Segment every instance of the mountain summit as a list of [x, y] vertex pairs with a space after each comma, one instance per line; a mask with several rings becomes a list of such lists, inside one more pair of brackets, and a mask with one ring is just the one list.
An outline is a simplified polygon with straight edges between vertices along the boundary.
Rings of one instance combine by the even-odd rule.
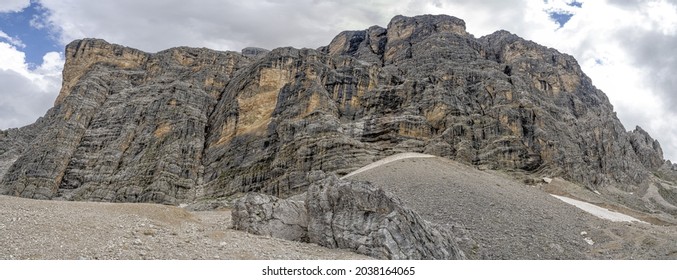
[[[660, 145], [640, 128], [626, 132], [604, 93], [594, 87], [574, 58], [502, 30], [477, 39], [466, 31], [464, 21], [455, 17], [426, 15], [413, 17], [395, 16], [386, 28], [374, 26], [362, 31], [343, 31], [327, 46], [316, 49], [277, 48], [271, 51], [249, 48], [243, 53], [181, 47], [152, 54], [96, 39], [77, 40], [67, 45], [62, 89], [52, 109], [33, 125], [0, 132], [0, 161], [1, 193], [32, 198], [177, 204], [224, 197], [245, 192], [262, 192], [284, 197], [304, 191], [309, 184], [308, 172], [316, 169], [343, 175], [376, 160], [399, 152], [421, 152], [447, 158], [485, 169], [504, 170], [526, 181], [544, 176], [561, 177], [602, 194], [627, 201], [635, 208], [675, 211], [677, 192], [660, 178], [675, 178], [675, 167], [663, 159]], [[660, 199], [649, 200], [644, 195], [655, 189]]]

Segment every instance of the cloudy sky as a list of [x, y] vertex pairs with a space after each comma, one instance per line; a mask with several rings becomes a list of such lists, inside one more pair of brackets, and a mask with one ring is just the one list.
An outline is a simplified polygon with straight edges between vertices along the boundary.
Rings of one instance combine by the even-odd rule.
[[361, 30], [373, 25], [385, 26], [394, 15], [443, 14], [454, 15], [466, 21], [468, 31], [479, 37], [500, 29], [505, 29], [525, 38], [573, 55], [598, 88], [606, 92], [627, 131], [639, 125], [660, 141], [667, 159], [677, 159], [677, 108], [677, 44], [677, 0], [431, 0], [427, 1], [345, 0], [289, 0], [196, 0], [1, 0], [0, 5], [0, 129], [23, 126], [43, 115], [52, 104], [60, 88], [64, 46], [70, 41], [85, 37], [94, 37], [151, 52], [178, 46], [206, 47], [221, 50], [239, 50], [247, 46], [270, 48], [285, 46], [313, 48], [328, 44], [337, 33], [344, 30]]

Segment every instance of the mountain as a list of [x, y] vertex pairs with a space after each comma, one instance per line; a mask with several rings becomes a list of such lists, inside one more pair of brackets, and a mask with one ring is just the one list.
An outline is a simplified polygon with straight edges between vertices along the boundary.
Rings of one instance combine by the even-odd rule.
[[328, 46], [317, 49], [278, 48], [271, 51], [249, 47], [241, 53], [179, 47], [152, 54], [96, 39], [77, 40], [67, 45], [62, 89], [52, 108], [32, 126], [0, 132], [0, 159], [1, 193], [29, 198], [179, 204], [226, 197], [245, 192], [261, 192], [284, 197], [305, 191], [309, 184], [308, 172], [316, 169], [343, 175], [376, 160], [399, 152], [421, 152], [459, 161], [483, 169], [501, 170], [528, 183], [543, 176], [561, 177], [640, 210], [676, 214], [677, 196], [674, 181], [677, 167], [663, 159], [660, 144], [639, 127], [628, 133], [620, 122], [605, 94], [593, 86], [574, 58], [502, 30], [477, 39], [466, 31], [464, 21], [455, 17], [426, 15], [413, 17], [395, 16], [386, 28], [374, 26], [362, 31], [346, 31], [337, 35]]

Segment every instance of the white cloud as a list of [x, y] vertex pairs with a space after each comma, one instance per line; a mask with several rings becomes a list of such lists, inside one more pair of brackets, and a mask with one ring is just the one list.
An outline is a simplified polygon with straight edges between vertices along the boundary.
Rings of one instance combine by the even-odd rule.
[[641, 10], [643, 16], [644, 28], [648, 30], [657, 30], [667, 35], [670, 34], [674, 35], [677, 30], [677, 6], [673, 3], [662, 0], [664, 1], [652, 1], [643, 6]]
[[594, 84], [608, 95], [626, 129], [632, 130], [638, 124], [661, 142], [666, 159], [677, 159], [677, 143], [672, 139], [677, 139], [677, 126], [671, 120], [677, 119], [677, 98], [674, 94], [675, 79], [673, 74], [677, 69], [677, 55], [672, 50], [677, 49], [677, 39], [675, 35], [677, 27], [677, 10], [676, 5], [661, 0], [632, 3], [633, 7], [598, 1], [586, 1], [569, 23], [561, 29], [556, 31], [547, 44], [573, 55], [578, 59], [585, 73], [591, 77]]
[[18, 12], [22, 10], [30, 5], [30, 0], [3, 0], [0, 4], [0, 13], [13, 12]]
[[55, 52], [48, 53], [44, 56], [42, 65], [31, 71], [25, 61], [25, 54], [9, 44], [0, 41], [0, 83], [3, 87], [0, 91], [0, 129], [23, 126], [33, 122], [47, 111], [53, 104], [61, 85], [61, 71], [64, 61], [61, 55]]
[[85, 37], [100, 37], [110, 41], [153, 52], [172, 47], [184, 45], [195, 46], [206, 46], [218, 49], [238, 50], [251, 45], [269, 48], [282, 46], [309, 47], [318, 47], [328, 43], [336, 33], [350, 28], [364, 29], [373, 23], [374, 18], [382, 18], [378, 24], [385, 24], [390, 17], [373, 7], [388, 7], [388, 1], [378, 1], [367, 4], [346, 5], [338, 1], [316, 1], [312, 0], [292, 1], [250, 1], [228, 0], [207, 0], [196, 2], [180, 0], [146, 1], [129, 0], [109, 1], [45, 0], [40, 2], [50, 11], [48, 22], [59, 29], [62, 44]]
[[26, 46], [20, 39], [13, 37], [10, 36], [1, 30], [0, 31], [0, 39], [4, 39], [5, 40], [9, 43], [16, 47], [23, 48], [27, 47]]
[[24, 65], [25, 61], [25, 54], [19, 51], [13, 46], [7, 43], [0, 42], [0, 70], [15, 70], [23, 71], [22, 69]]

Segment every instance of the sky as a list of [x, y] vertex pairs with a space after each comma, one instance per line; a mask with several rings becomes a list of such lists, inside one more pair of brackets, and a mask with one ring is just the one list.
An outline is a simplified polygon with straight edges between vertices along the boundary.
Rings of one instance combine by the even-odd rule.
[[524, 38], [574, 56], [596, 87], [607, 94], [626, 130], [632, 130], [639, 125], [661, 143], [666, 159], [677, 159], [677, 100], [677, 0], [374, 0], [247, 0], [97, 0], [1, 0], [0, 5], [0, 129], [23, 126], [32, 123], [52, 106], [60, 88], [64, 46], [74, 40], [87, 37], [98, 38], [150, 52], [155, 52], [177, 46], [207, 47], [213, 49], [238, 51], [247, 46], [261, 47], [270, 49], [283, 46], [316, 48], [328, 44], [335, 35], [344, 30], [364, 30], [373, 25], [386, 26], [394, 15], [448, 14], [465, 20], [468, 31], [478, 38], [503, 28]]

